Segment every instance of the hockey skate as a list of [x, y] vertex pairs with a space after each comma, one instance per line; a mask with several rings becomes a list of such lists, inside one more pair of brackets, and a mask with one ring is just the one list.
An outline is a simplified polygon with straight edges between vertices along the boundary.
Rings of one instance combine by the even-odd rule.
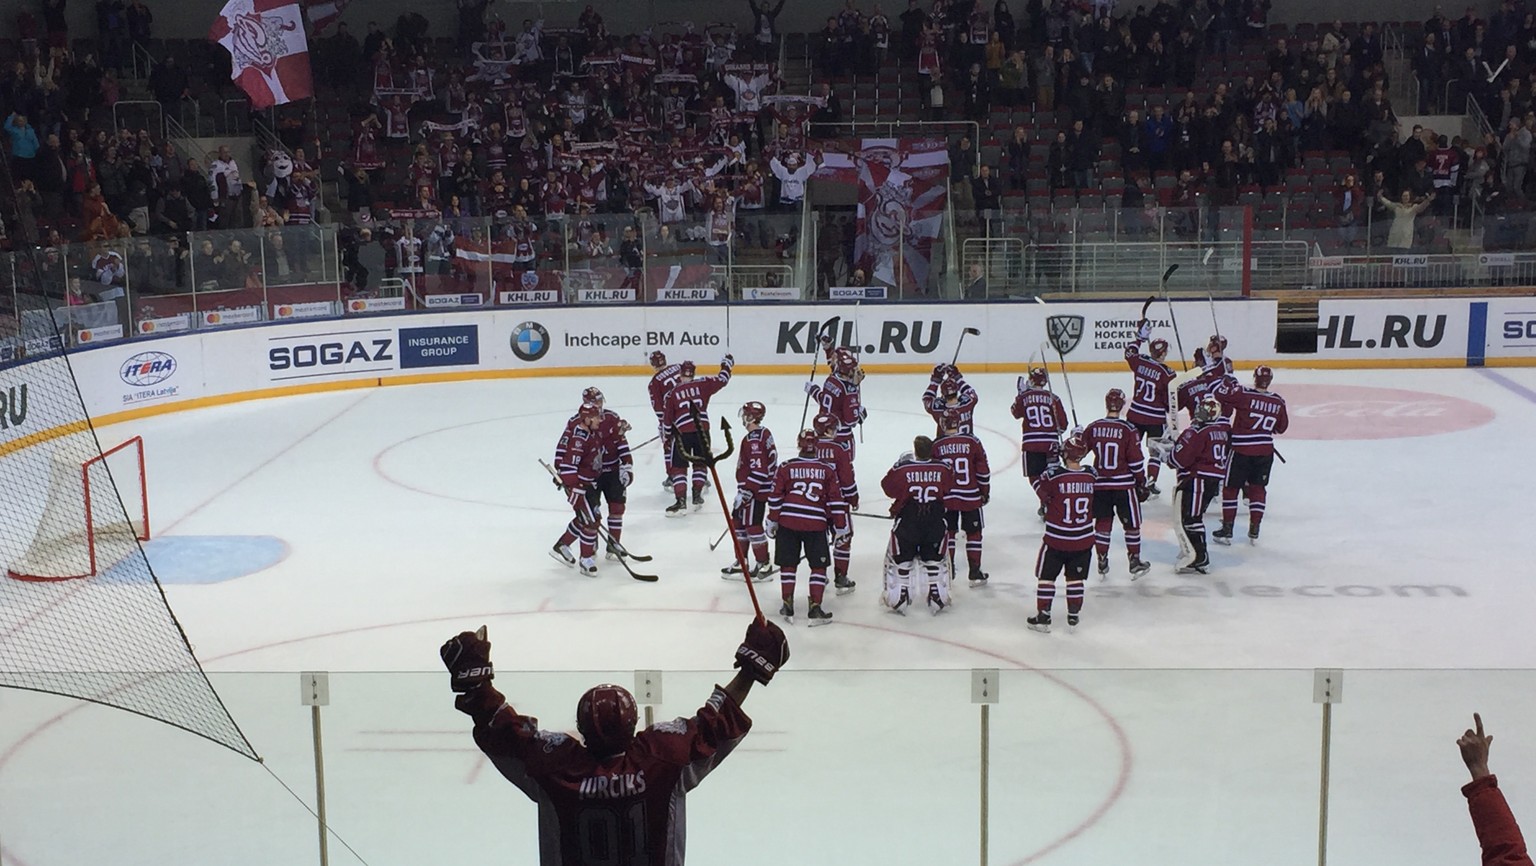
[[808, 625], [812, 627], [820, 626], [830, 623], [834, 616], [829, 612], [825, 611], [819, 603], [812, 602], [808, 610], [807, 615]]
[[1219, 544], [1230, 546], [1233, 535], [1233, 525], [1229, 523], [1224, 522], [1219, 529], [1212, 532], [1212, 537], [1215, 542]]
[[1128, 570], [1133, 581], [1146, 574], [1150, 571], [1151, 567], [1148, 563], [1142, 560], [1137, 556], [1129, 556]]
[[665, 516], [670, 518], [687, 515], [687, 504], [684, 498], [678, 497], [673, 505], [669, 506], [665, 509]]
[[779, 612], [780, 616], [784, 618], [786, 622], [792, 625], [794, 623], [795, 611], [795, 606], [793, 601], [789, 599], [782, 600], [781, 608]]
[[845, 595], [854, 591], [856, 586], [856, 582], [849, 579], [845, 574], [834, 576], [834, 587], [837, 595]]
[[721, 568], [722, 579], [729, 580], [742, 574], [742, 569], [740, 563], [733, 559], [727, 566]]
[[926, 600], [932, 614], [936, 616], [948, 607], [941, 597], [937, 586], [931, 586]]
[[1256, 524], [1250, 524], [1248, 534], [1249, 543], [1252, 547], [1257, 545], [1260, 533], [1260, 525]]
[[1188, 563], [1177, 566], [1175, 574], [1189, 574], [1196, 573], [1204, 575], [1209, 573], [1209, 569], [1211, 564], [1209, 558], [1202, 556]]
[[1032, 630], [1047, 634], [1051, 632], [1051, 618], [1049, 614], [1041, 612], [1025, 620], [1027, 625]]
[[968, 578], [968, 586], [974, 588], [986, 585], [989, 575], [981, 570], [979, 565], [971, 565], [969, 569]]
[[1154, 483], [1149, 482], [1146, 487], [1149, 497], [1149, 498], [1158, 497], [1161, 492], [1160, 488]]
[[1097, 572], [1101, 580], [1106, 579], [1110, 571], [1110, 567], [1108, 553], [1097, 553]]
[[593, 557], [585, 557], [580, 560], [579, 567], [580, 572], [583, 576], [590, 577], [597, 577], [598, 571], [595, 560]]
[[703, 488], [698, 488], [693, 491], [692, 498], [692, 504], [695, 511], [702, 509], [704, 502]]
[[577, 559], [568, 546], [557, 542], [549, 551], [549, 555], [558, 562], [569, 567], [576, 565]]
[[1080, 621], [1079, 615], [1069, 613], [1067, 619], [1068, 633], [1074, 633]]
[[776, 565], [768, 562], [756, 563], [753, 568], [751, 576], [753, 581], [758, 582], [764, 582], [769, 580], [777, 573], [778, 569]]
[[615, 542], [610, 540], [606, 543], [605, 550], [605, 558], [612, 561], [618, 561], [621, 557], [620, 548], [616, 546]]

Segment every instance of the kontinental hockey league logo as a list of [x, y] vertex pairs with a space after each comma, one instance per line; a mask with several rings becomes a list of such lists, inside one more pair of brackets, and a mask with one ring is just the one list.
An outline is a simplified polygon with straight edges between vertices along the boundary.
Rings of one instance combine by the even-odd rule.
[[549, 351], [551, 343], [550, 336], [546, 328], [537, 322], [528, 321], [518, 325], [513, 331], [510, 341], [510, 348], [517, 357], [526, 362], [533, 362], [539, 360]]
[[1048, 337], [1052, 345], [1062, 355], [1069, 354], [1079, 343], [1083, 334], [1084, 324], [1084, 317], [1075, 315], [1060, 315], [1047, 317], [1047, 325]]

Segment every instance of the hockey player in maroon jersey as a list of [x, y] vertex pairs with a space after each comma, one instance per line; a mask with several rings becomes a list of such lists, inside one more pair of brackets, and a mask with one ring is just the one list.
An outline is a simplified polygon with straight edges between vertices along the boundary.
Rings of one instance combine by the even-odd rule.
[[[1169, 347], [1165, 339], [1152, 339], [1148, 346], [1149, 356], [1141, 355], [1140, 345], [1150, 337], [1150, 325], [1144, 319], [1138, 330], [1137, 339], [1125, 347], [1125, 359], [1134, 377], [1130, 407], [1125, 417], [1148, 439], [1162, 439], [1170, 416], [1169, 389], [1177, 374], [1165, 361]], [[1154, 496], [1161, 493], [1156, 484], [1162, 462], [1154, 453], [1148, 461], [1147, 491]]]
[[938, 436], [943, 436], [941, 417], [950, 410], [960, 412], [960, 432], [968, 434], [973, 432], [973, 420], [978, 398], [975, 388], [966, 383], [956, 366], [940, 364], [936, 366], [931, 376], [929, 385], [922, 396], [922, 403], [925, 410], [934, 420]]
[[[816, 458], [832, 466], [839, 482], [841, 497], [851, 511], [858, 509], [860, 498], [850, 452], [838, 442], [839, 428], [837, 418], [827, 413], [817, 413], [812, 422], [813, 430], [817, 437]], [[832, 552], [834, 571], [834, 583], [837, 594], [842, 595], [852, 592], [857, 584], [847, 577], [851, 555], [851, 540], [855, 531], [851, 521], [846, 532], [838, 536], [833, 545]]]
[[804, 388], [821, 410], [834, 417], [838, 424], [836, 441], [847, 450], [850, 460], [854, 457], [854, 427], [868, 416], [860, 401], [860, 384], [865, 376], [854, 351], [846, 348], [834, 348], [829, 335], [823, 335], [819, 341], [833, 371], [820, 386], [808, 381]]
[[583, 402], [596, 405], [603, 415], [598, 431], [603, 453], [602, 464], [595, 488], [607, 504], [606, 526], [609, 539], [605, 549], [607, 558], [616, 559], [618, 555], [614, 545], [620, 541], [623, 531], [623, 519], [627, 506], [627, 490], [633, 479], [633, 460], [627, 438], [631, 426], [614, 411], [606, 409], [605, 398], [601, 391], [594, 386], [583, 391]]
[[[750, 549], [754, 563], [751, 575], [754, 580], [768, 580], [776, 569], [770, 561], [767, 540], [763, 527], [769, 496], [778, 466], [778, 457], [774, 440], [770, 431], [762, 425], [767, 410], [761, 402], [752, 401], [744, 404], [738, 414], [745, 431], [737, 446], [736, 497], [732, 508], [737, 542], [745, 549]], [[734, 558], [721, 572], [726, 580], [741, 574], [741, 564]]]
[[667, 475], [663, 480], [663, 489], [671, 490], [675, 476], [685, 471], [682, 467], [672, 465], [673, 448], [670, 433], [664, 422], [666, 393], [680, 380], [682, 365], [678, 363], [669, 363], [664, 353], [657, 350], [650, 353], [648, 360], [654, 372], [648, 384], [649, 399], [656, 418]]
[[1071, 436], [1060, 445], [1061, 464], [1053, 468], [1040, 479], [1039, 491], [1046, 506], [1046, 529], [1036, 563], [1037, 593], [1037, 613], [1025, 621], [1031, 629], [1045, 633], [1050, 632], [1056, 579], [1065, 571], [1069, 630], [1078, 625], [1085, 592], [1084, 583], [1087, 576], [1094, 543], [1092, 510], [1095, 488], [1095, 472], [1081, 463], [1090, 450], [1079, 436]]
[[[1187, 380], [1177, 387], [1177, 407], [1188, 414], [1192, 422], [1197, 407], [1206, 395], [1216, 395], [1226, 390], [1238, 388], [1240, 384], [1232, 374], [1230, 362], [1220, 358], [1216, 363], [1204, 368], [1193, 378]], [[1223, 415], [1228, 413], [1223, 408]]]
[[1140, 559], [1142, 514], [1140, 505], [1149, 496], [1139, 432], [1135, 425], [1119, 416], [1126, 406], [1125, 393], [1119, 389], [1111, 389], [1105, 395], [1106, 417], [1089, 423], [1083, 430], [1082, 439], [1095, 455], [1094, 468], [1096, 477], [1094, 498], [1095, 542], [1097, 569], [1101, 579], [1109, 573], [1109, 550], [1113, 523], [1117, 514], [1124, 530], [1129, 572], [1133, 580], [1148, 572], [1151, 566]]
[[[668, 391], [664, 401], [663, 427], [673, 435], [670, 465], [680, 468], [673, 478], [674, 504], [666, 509], [667, 516], [686, 515], [687, 503], [685, 499], [687, 480], [681, 468], [689, 465], [686, 455], [705, 456], [709, 450], [707, 440], [709, 429], [708, 409], [710, 397], [729, 382], [734, 364], [733, 356], [727, 353], [721, 361], [719, 374], [696, 381], [694, 364], [690, 361], [682, 361], [678, 383]], [[696, 510], [702, 507], [706, 473], [704, 465], [693, 465], [692, 480], [692, 502]]]
[[491, 683], [494, 676], [486, 630], [461, 632], [439, 649], [456, 696], [455, 708], [474, 719], [473, 738], [498, 771], [538, 805], [539, 864], [613, 864], [617, 866], [683, 866], [686, 795], [742, 742], [753, 722], [740, 708], [754, 684], [767, 685], [790, 657], [785, 635], [776, 624], [759, 619], [752, 622], [735, 654], [736, 675], [726, 686], [718, 686], [694, 716], [657, 724], [636, 733], [637, 709], [633, 696], [619, 685], [599, 685], [584, 693], [575, 712], [580, 739], [559, 731], [540, 730], [537, 719], [518, 712]]
[[983, 585], [989, 576], [981, 568], [984, 519], [983, 508], [990, 499], [990, 469], [984, 447], [978, 438], [964, 430], [963, 416], [959, 409], [950, 408], [940, 415], [941, 437], [933, 443], [933, 455], [953, 471], [953, 486], [945, 501], [945, 557], [953, 570], [958, 533], [965, 532], [969, 586]]
[[603, 461], [601, 430], [602, 410], [593, 403], [584, 403], [577, 414], [575, 426], [560, 440], [555, 457], [555, 468], [560, 477], [560, 483], [576, 515], [550, 550], [551, 557], [569, 566], [578, 564], [578, 558], [571, 553], [570, 543], [580, 540], [580, 572], [585, 576], [595, 576], [597, 572], [595, 557], [599, 516], [596, 510], [602, 497], [596, 486]]
[[934, 442], [924, 435], [914, 438], [913, 453], [902, 457], [882, 478], [882, 489], [892, 500], [890, 512], [895, 519], [891, 531], [894, 569], [887, 571], [883, 603], [894, 612], [905, 615], [905, 607], [910, 605], [913, 587], [911, 577], [915, 562], [921, 560], [927, 603], [935, 616], [950, 604], [950, 576], [944, 562], [946, 500], [953, 496], [955, 474], [949, 465], [937, 458]]
[[1213, 395], [1205, 395], [1197, 406], [1193, 425], [1182, 432], [1172, 448], [1168, 463], [1178, 470], [1179, 478], [1174, 502], [1179, 515], [1179, 536], [1181, 551], [1176, 573], [1207, 573], [1210, 565], [1204, 522], [1204, 515], [1227, 473], [1230, 456], [1230, 424], [1223, 418], [1221, 405]]
[[1261, 365], [1254, 370], [1253, 386], [1223, 391], [1217, 398], [1232, 415], [1231, 442], [1233, 453], [1222, 491], [1222, 526], [1212, 534], [1218, 544], [1231, 544], [1240, 493], [1248, 499], [1250, 508], [1248, 535], [1251, 544], [1256, 544], [1266, 509], [1268, 482], [1274, 459], [1274, 436], [1284, 434], [1288, 428], [1288, 415], [1284, 398], [1269, 391], [1274, 372], [1269, 366]]
[[[1036, 493], [1040, 495], [1039, 480], [1046, 470], [1050, 450], [1060, 441], [1059, 436], [1067, 430], [1067, 415], [1061, 400], [1049, 390], [1048, 374], [1044, 366], [1035, 365], [1030, 367], [1027, 381], [1020, 377], [1018, 394], [1011, 408], [1012, 417], [1021, 420], [1024, 471]], [[1043, 517], [1046, 511], [1043, 495], [1038, 513]]]
[[775, 539], [775, 561], [780, 569], [782, 602], [780, 614], [793, 624], [795, 612], [794, 596], [798, 564], [803, 556], [810, 567], [809, 608], [807, 614], [809, 625], [818, 626], [830, 622], [833, 616], [822, 607], [830, 560], [828, 534], [839, 537], [851, 531], [847, 503], [842, 499], [841, 484], [833, 466], [816, 458], [818, 439], [812, 430], [802, 430], [797, 440], [797, 456], [779, 465], [770, 495], [767, 519], [764, 526], [768, 536]]

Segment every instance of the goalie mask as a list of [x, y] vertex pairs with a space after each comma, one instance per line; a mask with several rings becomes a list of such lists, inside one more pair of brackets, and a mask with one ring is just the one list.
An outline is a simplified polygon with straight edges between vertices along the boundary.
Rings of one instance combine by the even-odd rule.
[[635, 700], [629, 691], [618, 685], [604, 684], [589, 689], [580, 699], [577, 710], [577, 728], [590, 752], [597, 758], [606, 758], [622, 753], [633, 742], [638, 716]]
[[1195, 420], [1200, 423], [1208, 423], [1220, 417], [1222, 413], [1221, 405], [1217, 398], [1211, 395], [1203, 396], [1196, 408]]

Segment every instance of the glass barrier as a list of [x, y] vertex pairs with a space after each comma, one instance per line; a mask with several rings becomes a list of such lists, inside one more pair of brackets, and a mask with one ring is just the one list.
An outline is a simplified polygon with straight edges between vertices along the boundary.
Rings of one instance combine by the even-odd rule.
[[[1454, 743], [1476, 708], [1500, 737], [1495, 766], [1508, 790], [1529, 786], [1536, 741], [1519, 733], [1536, 711], [1536, 673], [1529, 671], [1346, 671], [1325, 725], [1311, 670], [1003, 670], [978, 691], [971, 670], [837, 671], [789, 669], [748, 697], [753, 731], [687, 799], [688, 862], [847, 864], [1050, 863], [1317, 863], [1325, 743], [1328, 755], [1326, 836], [1329, 861], [1433, 866], [1477, 860], [1477, 841], [1458, 790], [1466, 779]], [[0, 720], [1, 768], [12, 796], [5, 824], [6, 856], [16, 862], [165, 863], [166, 853], [219, 851], [220, 862], [248, 866], [316, 860], [314, 740], [310, 707], [300, 705], [299, 673], [213, 673], [210, 679], [262, 758], [264, 766], [155, 721], [54, 696], [7, 691]], [[430, 863], [494, 859], [532, 862], [537, 843], [536, 809], [477, 750], [442, 673], [332, 673], [321, 719], [330, 862]], [[495, 680], [515, 707], [555, 731], [571, 731], [578, 697], [596, 682], [635, 683], [635, 672], [522, 672], [503, 668]], [[661, 702], [642, 716], [660, 721], [694, 714], [727, 672], [665, 672]]]

